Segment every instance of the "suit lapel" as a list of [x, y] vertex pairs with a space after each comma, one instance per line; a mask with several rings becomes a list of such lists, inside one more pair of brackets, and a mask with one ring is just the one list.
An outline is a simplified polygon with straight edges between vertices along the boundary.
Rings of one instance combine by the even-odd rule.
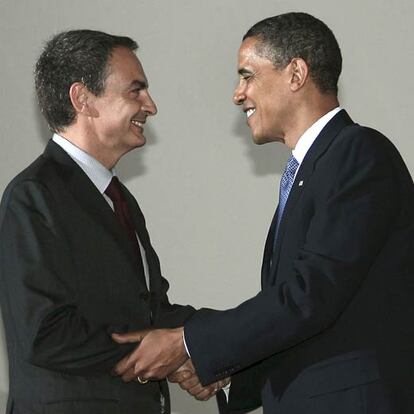
[[141, 210], [136, 200], [124, 185], [123, 187], [123, 192], [132, 216], [137, 233], [145, 252], [146, 262], [148, 266], [149, 279], [148, 282], [148, 289], [150, 292], [150, 304], [152, 315], [152, 320], [156, 320], [158, 303], [157, 295], [161, 290], [161, 286], [160, 284], [162, 279], [161, 275], [159, 259], [151, 244], [150, 238], [146, 228], [145, 219]]
[[97, 188], [83, 171], [71, 158], [65, 151], [52, 141], [49, 141], [43, 156], [59, 165], [59, 170], [66, 185], [66, 190], [70, 192], [81, 208], [90, 218], [90, 220], [109, 234], [110, 239], [115, 241], [122, 253], [130, 264], [133, 272], [136, 273], [136, 267], [133, 260], [134, 251], [126, 233], [119, 224], [111, 208]]
[[154, 285], [155, 279], [151, 276], [156, 274], [157, 270], [159, 267], [157, 262], [158, 260], [157, 256], [151, 244], [150, 239], [148, 232], [146, 228], [145, 219], [141, 210], [136, 200], [124, 185], [123, 187], [123, 191], [129, 210], [130, 210], [135, 227], [137, 233], [140, 241], [145, 251], [146, 261], [148, 266], [149, 272], [149, 287], [151, 291], [155, 289]]
[[265, 284], [268, 279], [268, 274], [272, 263], [273, 249], [274, 241], [276, 226], [278, 211], [279, 207], [277, 207], [272, 220], [267, 236], [265, 244], [264, 252], [261, 271], [261, 288], [263, 289]]
[[274, 251], [273, 250], [273, 243], [276, 224], [276, 213], [271, 224], [265, 248], [262, 270], [262, 285], [276, 278], [271, 276], [275, 274], [279, 260], [281, 247], [284, 237], [286, 228], [293, 210], [294, 210], [310, 178], [313, 173], [318, 160], [327, 150], [339, 132], [347, 126], [354, 123], [345, 110], [340, 110], [328, 123], [322, 130], [308, 151], [303, 161], [300, 166], [288, 198], [280, 225]]

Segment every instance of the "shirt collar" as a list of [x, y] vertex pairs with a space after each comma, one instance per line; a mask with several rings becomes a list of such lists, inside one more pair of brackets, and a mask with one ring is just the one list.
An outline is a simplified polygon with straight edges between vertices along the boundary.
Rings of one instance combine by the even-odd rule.
[[51, 139], [64, 150], [79, 166], [85, 173], [96, 187], [97, 187], [101, 194], [103, 194], [110, 182], [112, 178], [116, 174], [114, 170], [109, 170], [93, 157], [63, 137], [55, 133]]
[[297, 142], [296, 146], [292, 152], [293, 155], [300, 165], [305, 157], [308, 151], [322, 130], [331, 119], [342, 109], [338, 106], [320, 118], [310, 127], [304, 132]]

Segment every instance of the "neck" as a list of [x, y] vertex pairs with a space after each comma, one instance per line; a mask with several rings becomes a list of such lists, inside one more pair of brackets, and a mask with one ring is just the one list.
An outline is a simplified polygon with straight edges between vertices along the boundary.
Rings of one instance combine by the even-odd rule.
[[313, 125], [316, 121], [329, 112], [339, 106], [339, 101], [335, 95], [323, 95], [323, 99], [311, 99], [302, 105], [297, 107], [296, 115], [293, 123], [284, 137], [284, 142], [289, 148], [294, 149], [298, 141], [305, 131]]
[[111, 149], [107, 150], [99, 141], [95, 136], [91, 136], [83, 130], [74, 126], [76, 125], [72, 125], [59, 133], [62, 137], [69, 141], [76, 146], [87, 153], [98, 161], [109, 170], [115, 167], [122, 155], [118, 156], [114, 155], [116, 150]]

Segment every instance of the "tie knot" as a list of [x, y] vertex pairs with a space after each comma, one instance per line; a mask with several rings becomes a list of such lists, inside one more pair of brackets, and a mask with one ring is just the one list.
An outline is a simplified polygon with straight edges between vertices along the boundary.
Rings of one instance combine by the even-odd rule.
[[286, 166], [286, 173], [292, 176], [294, 175], [299, 165], [298, 161], [297, 161], [293, 155], [292, 155], [289, 159]]
[[116, 176], [113, 176], [108, 186], [105, 191], [105, 194], [114, 202], [115, 202], [123, 200], [122, 192], [121, 190], [121, 186], [119, 180]]

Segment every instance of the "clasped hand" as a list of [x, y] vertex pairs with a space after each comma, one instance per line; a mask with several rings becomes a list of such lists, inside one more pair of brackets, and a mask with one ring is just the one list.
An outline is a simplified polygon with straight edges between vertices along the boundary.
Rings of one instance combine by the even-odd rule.
[[191, 360], [189, 360], [184, 364], [177, 370], [173, 373], [168, 376], [168, 380], [173, 383], [178, 383], [182, 389], [187, 391], [187, 392], [198, 400], [206, 401], [216, 394], [221, 389], [229, 384], [231, 378], [227, 378], [213, 383], [206, 386], [202, 385], [197, 375], [194, 367]]
[[178, 383], [182, 389], [187, 391], [198, 400], [206, 400], [215, 395], [217, 391], [229, 383], [229, 379], [222, 380], [206, 386], [202, 386], [191, 361], [188, 357], [183, 340], [183, 327], [173, 329], [161, 329], [137, 331], [124, 334], [112, 334], [112, 339], [118, 343], [122, 344], [127, 343], [138, 343], [137, 347], [129, 354], [117, 363], [113, 371], [114, 375], [120, 376], [124, 382], [128, 382], [139, 379], [159, 380], [168, 377], [171, 382]]

